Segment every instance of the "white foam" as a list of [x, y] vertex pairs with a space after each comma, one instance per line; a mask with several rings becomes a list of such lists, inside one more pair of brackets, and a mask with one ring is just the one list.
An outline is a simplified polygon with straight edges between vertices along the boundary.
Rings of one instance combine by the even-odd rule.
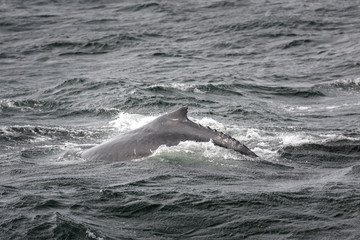
[[94, 233], [89, 230], [86, 231], [87, 237], [88, 237], [92, 239], [101, 240], [105, 239], [104, 238], [100, 237], [97, 237]]
[[353, 79], [341, 79], [337, 80], [330, 84], [334, 85], [351, 86], [353, 86], [360, 87], [360, 78], [357, 78]]
[[145, 116], [138, 114], [132, 114], [121, 112], [116, 119], [109, 122], [109, 124], [113, 127], [117, 129], [121, 132], [132, 130], [140, 127], [154, 120], [158, 116]]
[[215, 129], [219, 131], [224, 131], [225, 129], [225, 125], [211, 118], [205, 117], [201, 119], [188, 118], [192, 121], [196, 123], [200, 124], [204, 126], [207, 126], [211, 128]]
[[197, 93], [204, 94], [205, 92], [198, 89], [195, 84], [183, 83], [170, 83], [168, 84], [155, 84], [150, 86], [150, 88], [162, 87], [163, 88], [171, 88], [179, 90], [185, 92], [191, 90], [195, 93]]
[[175, 146], [169, 147], [162, 145], [154, 152], [153, 156], [159, 156], [157, 157], [165, 156], [176, 153], [177, 154], [188, 154], [192, 155], [196, 158], [205, 158], [210, 160], [213, 159], [226, 159], [239, 160], [239, 155], [234, 152], [228, 150], [214, 145], [211, 141], [207, 142], [184, 141]]
[[46, 136], [39, 136], [41, 137], [37, 137], [35, 138], [30, 140], [31, 143], [36, 143], [49, 141], [53, 138]]
[[[11, 108], [20, 110], [21, 112], [32, 111], [34, 108], [27, 106], [23, 106], [22, 104], [18, 105], [17, 105], [15, 100], [5, 99], [0, 99], [0, 112], [4, 110], [1, 110], [5, 107], [7, 108]], [[37, 103], [33, 105], [36, 107], [42, 106], [40, 105], [42, 104]], [[40, 107], [37, 111], [41, 111]]]
[[[122, 112], [118, 114], [117, 118], [109, 122], [110, 126], [114, 127], [115, 128], [122, 132], [132, 130], [140, 127], [152, 121], [158, 117], [159, 117], [159, 115], [155, 116], [146, 116], [138, 114], [131, 114], [123, 112]], [[207, 117], [200, 119], [196, 119], [189, 117], [190, 120], [195, 122], [204, 126], [208, 126], [214, 129], [221, 131], [225, 130], [225, 126], [221, 123], [211, 118], [207, 118]]]
[[303, 133], [282, 133], [284, 134], [280, 134], [281, 144], [285, 146], [297, 146], [309, 143], [316, 142], [316, 139], [310, 135]]
[[307, 113], [328, 112], [334, 112], [339, 110], [350, 109], [357, 106], [360, 106], [360, 100], [356, 101], [351, 100], [351, 102], [349, 101], [345, 103], [334, 103], [332, 104], [328, 103], [324, 104], [314, 103], [313, 105], [307, 106], [298, 105], [293, 106], [284, 104], [279, 104], [279, 107], [284, 110], [288, 112], [295, 113], [300, 113], [298, 114]]

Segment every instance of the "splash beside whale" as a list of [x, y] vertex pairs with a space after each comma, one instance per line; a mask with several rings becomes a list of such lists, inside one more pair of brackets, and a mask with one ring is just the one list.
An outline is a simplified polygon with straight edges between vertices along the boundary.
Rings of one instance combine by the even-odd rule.
[[187, 114], [188, 107], [183, 107], [175, 111], [161, 116], [149, 123], [139, 128], [120, 135], [94, 147], [84, 151], [81, 156], [85, 159], [95, 161], [99, 160], [104, 161], [123, 161], [141, 158], [149, 156], [161, 145], [172, 146], [178, 145], [182, 141], [186, 141], [207, 142], [211, 141], [218, 146], [233, 150], [247, 156], [255, 158], [259, 157], [241, 142], [223, 133], [195, 123], [188, 119]]

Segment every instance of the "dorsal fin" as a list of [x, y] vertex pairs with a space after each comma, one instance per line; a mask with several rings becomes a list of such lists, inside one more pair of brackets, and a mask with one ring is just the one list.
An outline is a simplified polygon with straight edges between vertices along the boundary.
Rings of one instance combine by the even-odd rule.
[[187, 120], [187, 117], [188, 107], [182, 107], [177, 110], [168, 114], [167, 113], [168, 118], [176, 119], [181, 120]]

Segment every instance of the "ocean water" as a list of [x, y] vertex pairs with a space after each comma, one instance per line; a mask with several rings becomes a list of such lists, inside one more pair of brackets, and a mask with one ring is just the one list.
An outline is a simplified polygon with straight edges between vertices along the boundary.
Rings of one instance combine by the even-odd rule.
[[[196, 1], [34, 0], [1, 0], [0, 8], [0, 239], [360, 239], [360, 25], [358, 0], [340, 1], [325, 0], [311, 1], [242, 1], [200, 0]], [[250, 159], [229, 150], [217, 147], [210, 143], [184, 142], [174, 147], [160, 147], [153, 156], [133, 161], [112, 163], [84, 161], [80, 156], [82, 151], [118, 134], [140, 126], [162, 114], [182, 106], [189, 106], [189, 117], [196, 122], [222, 131], [241, 141], [260, 156], [259, 160]]]

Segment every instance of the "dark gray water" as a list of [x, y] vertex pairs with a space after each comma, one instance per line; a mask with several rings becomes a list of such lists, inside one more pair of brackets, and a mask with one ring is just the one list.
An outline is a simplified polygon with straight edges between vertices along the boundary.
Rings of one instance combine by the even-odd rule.
[[[18, 1], [2, 0], [0, 7], [0, 239], [360, 239], [360, 34], [360, 1], [110, 1], [55, 1]], [[175, 147], [162, 147], [151, 157], [134, 161], [113, 163], [89, 162], [79, 158], [81, 151], [118, 134], [140, 126], [162, 113], [174, 110], [181, 106], [189, 106], [189, 116], [195, 121], [227, 133], [245, 144], [262, 158], [255, 161], [208, 143], [185, 142]]]

